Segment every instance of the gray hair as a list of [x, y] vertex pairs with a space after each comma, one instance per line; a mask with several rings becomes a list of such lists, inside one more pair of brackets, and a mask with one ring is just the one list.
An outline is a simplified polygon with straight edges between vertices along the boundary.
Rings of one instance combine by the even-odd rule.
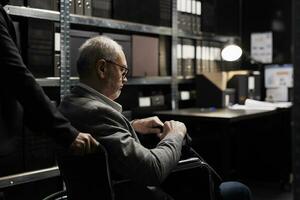
[[79, 49], [79, 57], [77, 61], [77, 70], [80, 77], [84, 77], [88, 75], [99, 59], [105, 59], [113, 61], [116, 61], [119, 55], [122, 51], [122, 47], [116, 42], [108, 37], [104, 36], [97, 36], [86, 40]]

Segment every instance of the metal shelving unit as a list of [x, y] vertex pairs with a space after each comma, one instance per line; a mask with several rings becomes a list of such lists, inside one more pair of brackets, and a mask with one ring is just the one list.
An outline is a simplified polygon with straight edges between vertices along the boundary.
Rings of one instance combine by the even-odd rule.
[[78, 84], [78, 78], [70, 77], [70, 69], [69, 65], [70, 59], [69, 50], [70, 46], [69, 41], [69, 32], [71, 24], [95, 27], [116, 30], [123, 30], [127, 32], [131, 32], [151, 34], [170, 36], [172, 41], [171, 52], [171, 76], [161, 77], [153, 77], [129, 78], [127, 85], [165, 85], [170, 84], [171, 88], [171, 103], [172, 109], [178, 109], [178, 84], [193, 83], [195, 78], [191, 77], [187, 79], [177, 76], [177, 45], [179, 37], [198, 40], [205, 39], [212, 39], [223, 42], [227, 40], [227, 37], [217, 35], [210, 33], [203, 33], [195, 35], [187, 32], [184, 32], [178, 29], [177, 14], [177, 0], [172, 0], [172, 27], [165, 27], [148, 25], [111, 19], [86, 16], [78, 15], [69, 13], [69, 5], [67, 0], [60, 0], [61, 6], [60, 12], [48, 10], [24, 7], [14, 6], [9, 5], [5, 7], [8, 13], [15, 16], [32, 18], [48, 20], [56, 22], [60, 22], [61, 28], [61, 77], [53, 77], [37, 79], [41, 86], [56, 87], [61, 86], [61, 95], [68, 93], [70, 86]]
[[[122, 21], [118, 20], [102, 18], [85, 16], [78, 15], [72, 14], [71, 15], [64, 10], [65, 14], [61, 15], [60, 12], [48, 10], [32, 8], [16, 6], [8, 5], [5, 8], [7, 12], [11, 15], [20, 17], [24, 17], [47, 20], [57, 22], [67, 22], [68, 24], [63, 26], [63, 31], [68, 32], [69, 27], [65, 29], [65, 26], [69, 26], [71, 24], [91, 26], [96, 27], [103, 28], [107, 28], [115, 30], [124, 30], [133, 32], [171, 36], [172, 34], [172, 28], [168, 27], [162, 27], [142, 24]], [[38, 83], [42, 86], [52, 87], [65, 86], [65, 88], [62, 92], [63, 94], [68, 91], [69, 87], [78, 83], [78, 78], [71, 77], [66, 74], [68, 70], [64, 65], [65, 61], [69, 61], [69, 57], [67, 60], [65, 56], [61, 61], [62, 65], [61, 70], [62, 68], [62, 77], [54, 77], [40, 78], [36, 79]], [[171, 77], [153, 77], [137, 78], [133, 77], [128, 80], [128, 85], [138, 85], [143, 84], [150, 85], [154, 85], [171, 84]], [[62, 50], [70, 45], [66, 45], [66, 41], [70, 40], [65, 38], [68, 34], [66, 35], [61, 34], [63, 38], [61, 38], [61, 46]], [[68, 20], [60, 20], [60, 18], [68, 18]], [[64, 51], [63, 53], [61, 57], [63, 57]]]
[[[178, 38], [181, 37], [193, 39], [216, 38], [225, 41], [222, 37], [218, 38], [215, 34], [208, 34], [206, 33], [195, 35], [178, 30], [177, 13], [177, 0], [172, 0], [172, 27], [162, 27], [122, 21], [112, 19], [100, 18], [70, 14], [69, 11], [69, 0], [60, 0], [60, 12], [56, 11], [32, 8], [9, 5], [5, 6], [6, 11], [11, 15], [18, 17], [32, 18], [52, 21], [60, 23], [61, 33], [60, 43], [61, 51], [61, 76], [36, 79], [39, 84], [44, 87], [60, 87], [61, 96], [68, 93], [71, 86], [78, 84], [78, 78], [72, 77], [70, 75], [70, 24], [96, 27], [115, 30], [122, 30], [130, 32], [170, 36], [172, 41], [171, 50], [171, 76], [155, 77], [137, 77], [129, 78], [127, 84], [132, 86], [139, 85], [170, 85], [171, 89], [171, 106], [173, 110], [178, 109], [179, 100], [178, 99], [178, 84], [189, 84], [195, 82], [193, 77], [188, 78], [178, 77], [177, 74], [177, 48]], [[39, 180], [57, 176], [59, 176], [59, 169], [56, 167], [24, 173], [16, 175], [0, 178], [0, 188], [12, 186], [34, 180]]]
[[[95, 17], [78, 15], [74, 14], [70, 14], [70, 23], [73, 24], [90, 26], [102, 28], [106, 28], [119, 30], [123, 30], [135, 32], [146, 33], [171, 36], [172, 34], [172, 28], [168, 27], [156, 26], [142, 24], [136, 23], [117, 20], [104, 18]], [[31, 18], [48, 20], [58, 22], [60, 22], [60, 12], [42, 9], [33, 8], [8, 5], [4, 9], [11, 15], [22, 17], [26, 17]]]
[[61, 98], [70, 92], [71, 83], [70, 78], [70, 26], [70, 5], [68, 0], [60, 0], [60, 80], [60, 92]]
[[33, 8], [23, 7], [18, 6], [6, 5], [4, 8], [10, 15], [22, 17], [26, 17], [31, 18], [48, 20], [58, 22], [60, 21], [60, 14], [58, 11], [54, 11], [42, 9]]
[[36, 81], [41, 85], [39, 86], [46, 87], [56, 87], [60, 86], [60, 78], [58, 77], [51, 77], [47, 78], [37, 78]]
[[171, 59], [171, 71], [172, 75], [171, 90], [171, 106], [172, 110], [174, 110], [178, 109], [179, 105], [179, 101], [178, 99], [179, 95], [178, 88], [178, 83], [177, 60], [177, 55], [178, 33], [178, 23], [177, 4], [177, 0], [172, 0], [172, 32]]
[[94, 17], [71, 14], [71, 23], [74, 24], [92, 26], [102, 28], [107, 28], [117, 30], [123, 30], [142, 33], [146, 33], [171, 36], [170, 35], [172, 34], [171, 28], [167, 27], [155, 26], [136, 23], [117, 20], [104, 18]]
[[[135, 77], [128, 79], [128, 83], [127, 81], [126, 85], [170, 85], [171, 83], [171, 77], [169, 76], [165, 76], [161, 77]], [[79, 78], [77, 77], [71, 77], [71, 85], [75, 85], [79, 83]]]
[[143, 77], [135, 78], [131, 78], [128, 80], [127, 85], [170, 85], [171, 83], [171, 78], [170, 76], [167, 76], [163, 77]]

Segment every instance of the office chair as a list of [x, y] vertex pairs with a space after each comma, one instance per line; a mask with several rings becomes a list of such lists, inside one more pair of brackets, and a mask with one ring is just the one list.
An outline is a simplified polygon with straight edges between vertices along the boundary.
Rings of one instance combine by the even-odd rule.
[[66, 187], [67, 199], [70, 200], [97, 199], [112, 200], [114, 199], [114, 192], [112, 186], [112, 181], [110, 176], [110, 172], [108, 162], [107, 153], [105, 149], [100, 144], [97, 153], [80, 156], [77, 155], [63, 154], [62, 153], [58, 155], [57, 162], [61, 175]]

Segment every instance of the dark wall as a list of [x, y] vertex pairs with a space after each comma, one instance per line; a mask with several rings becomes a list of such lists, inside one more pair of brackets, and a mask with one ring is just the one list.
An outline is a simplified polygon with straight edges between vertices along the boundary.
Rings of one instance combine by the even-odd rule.
[[231, 35], [238, 36], [240, 32], [239, 28], [239, 24], [240, 22], [239, 17], [240, 11], [239, 9], [240, 5], [239, 0], [217, 0], [216, 6], [217, 8], [216, 18], [217, 18], [216, 26], [216, 30], [219, 34], [233, 36]]
[[300, 78], [299, 80], [300, 74], [300, 19], [300, 11], [299, 13], [300, 5], [300, 0], [293, 0], [293, 48], [294, 56], [293, 54], [294, 74], [294, 89], [293, 112], [293, 118], [292, 116], [293, 124], [293, 160], [293, 164], [294, 184], [293, 188], [294, 194], [294, 200], [299, 200], [300, 198], [300, 142]]
[[218, 34], [231, 36], [233, 35], [238, 36], [239, 34], [239, 1], [241, 0], [203, 0], [202, 3], [202, 29], [200, 29], [204, 32], [207, 32], [218, 33]]
[[[211, 32], [228, 36], [240, 36], [242, 39], [242, 47], [246, 52], [250, 53], [250, 34], [254, 32], [268, 32], [272, 31], [273, 35], [273, 63], [283, 64], [284, 63], [291, 63], [291, 4], [292, 0], [247, 0], [203, 0], [202, 11], [202, 32]], [[243, 66], [246, 69], [251, 69], [252, 65], [244, 59]]]
[[242, 17], [241, 19], [243, 48], [250, 52], [250, 36], [251, 32], [266, 32], [273, 31], [273, 63], [291, 63], [291, 0], [281, 1], [283, 0], [254, 0], [248, 1], [244, 0], [240, 0], [241, 5], [242, 9]]

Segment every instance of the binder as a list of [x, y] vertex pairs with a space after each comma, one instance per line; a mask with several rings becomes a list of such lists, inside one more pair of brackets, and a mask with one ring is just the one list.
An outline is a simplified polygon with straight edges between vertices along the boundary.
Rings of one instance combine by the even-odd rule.
[[202, 65], [202, 42], [199, 40], [197, 40], [196, 43], [196, 74], [201, 74], [203, 72]]
[[197, 17], [198, 19], [197, 15], [193, 14], [191, 17], [192, 23], [191, 24], [192, 28], [191, 26], [191, 31], [195, 34], [196, 34], [200, 33], [198, 32], [197, 21]]
[[160, 21], [159, 25], [169, 27], [171, 27], [172, 19], [172, 1], [170, 0], [161, 0], [159, 1], [160, 3]]
[[158, 38], [145, 36], [135, 35], [133, 35], [132, 38], [132, 76], [158, 76], [158, 66], [159, 42]]
[[177, 76], [181, 76], [183, 75], [182, 70], [183, 66], [181, 65], [183, 64], [182, 59], [182, 39], [180, 38], [178, 38], [177, 49]]
[[187, 12], [187, 0], [181, 0], [181, 11], [183, 12]]
[[27, 0], [27, 3], [28, 7], [44, 9], [51, 10], [55, 10], [57, 11], [59, 7], [57, 6], [59, 5], [57, 0], [45, 0], [47, 1], [43, 0]]
[[[60, 65], [61, 67], [60, 58], [60, 31], [59, 33], [57, 29], [54, 35], [54, 67], [53, 65], [54, 69], [54, 76], [56, 77], [60, 77]], [[58, 27], [55, 28], [58, 29]]]
[[96, 17], [111, 18], [112, 16], [112, 0], [90, 0], [92, 1], [91, 4], [91, 15]]
[[185, 13], [184, 17], [185, 19], [185, 31], [188, 32], [192, 32], [193, 31], [192, 26], [192, 14], [190, 13]]
[[162, 76], [170, 76], [171, 74], [171, 42], [169, 38], [165, 36], [160, 36], [159, 41], [159, 75]]
[[181, 12], [182, 11], [181, 4], [182, 0], [177, 0], [177, 12]]
[[157, 25], [159, 25], [159, 13], [158, 11], [160, 10], [159, 5], [159, 1], [157, 0], [146, 0], [142, 1], [143, 3], [139, 0], [114, 0], [113, 3], [113, 18], [116, 19], [134, 22], [146, 24]]
[[183, 31], [187, 32], [190, 31], [190, 22], [191, 24], [190, 20], [189, 15], [190, 14], [182, 12], [181, 15], [181, 25], [180, 29]]
[[27, 65], [30, 70], [34, 75], [37, 78], [51, 77], [54, 75], [53, 66], [53, 53], [50, 51], [49, 51], [42, 49], [32, 48], [27, 50], [28, 59], [28, 63]]
[[[248, 84], [248, 88], [249, 98], [251, 93], [252, 96], [252, 99], [259, 100], [261, 100], [262, 93], [261, 90], [261, 76], [258, 74], [254, 74], [256, 75], [252, 75], [252, 76], [254, 80], [254, 87], [252, 91], [251, 92], [250, 88]], [[249, 84], [249, 81], [248, 82]]]
[[88, 16], [92, 16], [92, 2], [91, 1], [93, 0], [84, 0], [84, 15]]
[[178, 17], [178, 22], [177, 20], [178, 25], [178, 29], [180, 30], [184, 30], [184, 24], [183, 13], [181, 12], [179, 12], [177, 13]]
[[211, 54], [212, 52], [211, 69], [213, 71], [222, 71], [223, 69], [222, 70], [221, 55], [221, 46], [222, 44], [220, 42], [216, 41], [212, 41], [210, 42], [211, 44]]
[[9, 5], [20, 6], [24, 6], [24, 0], [10, 0], [8, 3]]
[[218, 71], [215, 64], [214, 59], [214, 50], [213, 43], [212, 41], [208, 42], [210, 43], [209, 46], [209, 60], [210, 72], [214, 72]]
[[202, 72], [210, 72], [210, 68], [209, 55], [209, 41], [207, 41], [203, 40], [202, 43], [202, 50], [201, 48], [202, 57], [201, 55], [202, 61]]
[[172, 3], [171, 0], [142, 0], [144, 1], [136, 0], [113, 0], [113, 18], [116, 19], [134, 22], [159, 26], [171, 26]]
[[201, 1], [198, 1], [196, 0], [196, 31], [197, 33], [201, 33], [201, 12], [202, 14], [201, 7]]
[[244, 104], [245, 101], [248, 97], [248, 75], [235, 75], [228, 81], [227, 86], [229, 88], [234, 88], [236, 93], [235, 96], [235, 102], [239, 104]]
[[202, 21], [201, 27], [202, 25], [202, 31], [207, 32], [215, 32], [216, 30], [216, 18], [215, 7], [214, 3], [208, 2], [207, 1], [203, 1], [202, 5], [201, 3], [202, 9], [201, 15], [202, 17]]
[[27, 48], [28, 46], [27, 53], [27, 65], [30, 70], [34, 75], [35, 77], [39, 78], [46, 77], [50, 77], [54, 75], [53, 69], [53, 65], [54, 57], [53, 59], [54, 45], [54, 25], [52, 22], [43, 20], [35, 19], [28, 19], [28, 33]]
[[75, 13], [79, 15], [83, 15], [84, 13], [84, 4], [83, 0], [75, 0], [75, 6], [74, 4], [75, 8]]
[[182, 42], [183, 46], [182, 44], [182, 64], [183, 69], [182, 67], [183, 76], [185, 77], [189, 77], [194, 75], [195, 61], [195, 48], [194, 41], [190, 39], [183, 39]]
[[71, 14], [75, 14], [75, 0], [69, 0], [69, 4], [70, 12]]
[[56, 77], [60, 77], [60, 68], [61, 64], [60, 63], [60, 53], [55, 53], [54, 56], [54, 67], [53, 65], [54, 69], [54, 76]]

